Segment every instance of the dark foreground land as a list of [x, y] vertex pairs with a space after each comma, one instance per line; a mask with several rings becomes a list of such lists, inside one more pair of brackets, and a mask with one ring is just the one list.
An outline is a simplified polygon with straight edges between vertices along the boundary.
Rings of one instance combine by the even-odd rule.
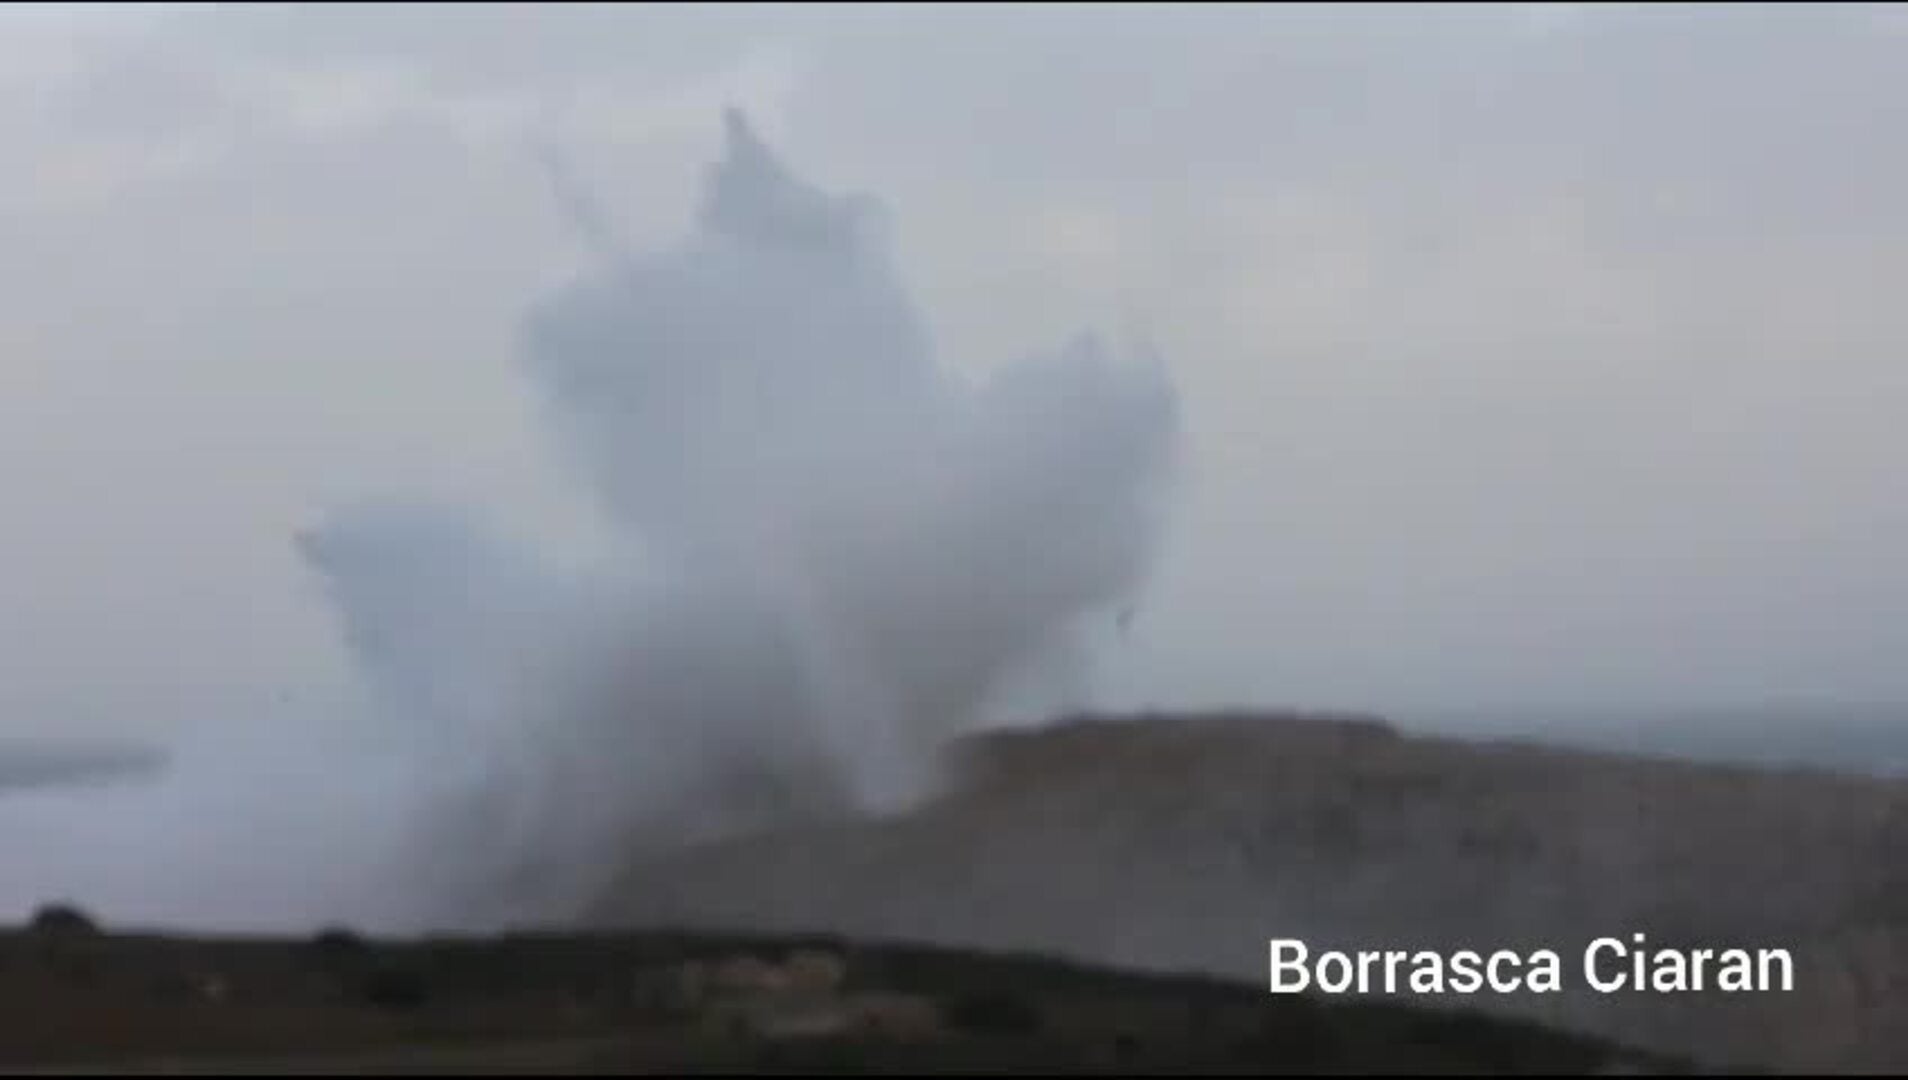
[[304, 940], [194, 939], [100, 932], [80, 917], [42, 917], [34, 926], [0, 934], [0, 1072], [363, 1073], [974, 1072], [1570, 1073], [1691, 1071], [1679, 1063], [1524, 1024], [1380, 1004], [1326, 1004], [1214, 979], [1129, 975], [1035, 958], [830, 940], [666, 934], [519, 934], [485, 938], [374, 942], [341, 931]]

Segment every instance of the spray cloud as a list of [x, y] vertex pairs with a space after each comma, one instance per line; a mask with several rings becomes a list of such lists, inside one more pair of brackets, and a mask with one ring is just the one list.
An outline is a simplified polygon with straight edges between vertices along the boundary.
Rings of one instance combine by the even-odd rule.
[[[532, 309], [523, 333], [523, 361], [558, 449], [588, 483], [627, 558], [585, 572], [557, 568], [469, 509], [424, 499], [374, 500], [339, 510], [295, 541], [329, 594], [382, 726], [375, 743], [309, 736], [276, 745], [280, 783], [260, 782], [257, 757], [235, 765], [234, 748], [182, 760], [157, 790], [113, 792], [121, 817], [142, 819], [146, 874], [190, 874], [191, 885], [107, 891], [129, 918], [266, 925], [343, 920], [385, 929], [563, 919], [637, 849], [777, 825], [795, 814], [890, 811], [931, 790], [936, 748], [974, 718], [1003, 680], [1064, 651], [1087, 620], [1107, 616], [1142, 584], [1169, 489], [1177, 419], [1175, 397], [1156, 363], [1119, 363], [1090, 335], [970, 385], [943, 368], [890, 260], [881, 207], [865, 198], [831, 195], [795, 177], [734, 111], [687, 237], [661, 253], [627, 253], [567, 176], [561, 192], [600, 258], [587, 274]], [[291, 832], [284, 846], [240, 845], [279, 864], [269, 870], [205, 854], [217, 840], [197, 814]], [[11, 811], [98, 821], [100, 792], [66, 792]], [[37, 887], [70, 894], [109, 880], [69, 872], [124, 853], [102, 849]]]

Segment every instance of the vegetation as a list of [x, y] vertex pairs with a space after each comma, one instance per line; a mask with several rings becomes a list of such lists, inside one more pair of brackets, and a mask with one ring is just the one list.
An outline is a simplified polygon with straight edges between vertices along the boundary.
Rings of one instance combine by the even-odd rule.
[[97, 933], [97, 923], [78, 906], [64, 903], [55, 903], [41, 907], [33, 916], [30, 926], [34, 932], [43, 935], [85, 936]]
[[1042, 1024], [1039, 1009], [1020, 998], [1004, 993], [969, 994], [956, 995], [946, 1009], [947, 1021], [955, 1030], [981, 1034], [1028, 1035], [1037, 1032]]
[[[432, 1062], [479, 1071], [545, 1072], [1015, 1072], [1586, 1072], [1620, 1061], [1656, 1073], [1683, 1066], [1530, 1025], [1384, 1005], [1329, 1004], [1208, 978], [1130, 975], [1045, 958], [833, 940], [674, 934], [516, 934], [493, 938], [383, 942], [337, 928], [303, 941], [138, 937], [102, 933], [77, 909], [50, 905], [24, 933], [0, 934], [0, 1006], [14, 1020], [0, 1028], [0, 1066], [95, 1063], [124, 1070], [146, 1058], [273, 1062], [303, 1069], [345, 1056], [337, 1071], [401, 1069]], [[910, 1019], [886, 1027], [823, 1026], [798, 1036], [763, 1027], [778, 994], [814, 1011], [871, 1000]], [[837, 969], [820, 984], [772, 992], [800, 955], [832, 957]]]

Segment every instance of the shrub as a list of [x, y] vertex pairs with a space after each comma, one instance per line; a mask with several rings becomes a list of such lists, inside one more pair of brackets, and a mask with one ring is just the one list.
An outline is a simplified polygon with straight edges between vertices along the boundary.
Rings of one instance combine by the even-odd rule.
[[68, 935], [90, 935], [98, 933], [97, 923], [80, 908], [68, 903], [54, 903], [40, 907], [31, 920], [31, 927], [35, 932]]
[[329, 960], [363, 955], [368, 949], [367, 943], [360, 935], [346, 928], [334, 927], [323, 930], [312, 939], [311, 946], [318, 957]]

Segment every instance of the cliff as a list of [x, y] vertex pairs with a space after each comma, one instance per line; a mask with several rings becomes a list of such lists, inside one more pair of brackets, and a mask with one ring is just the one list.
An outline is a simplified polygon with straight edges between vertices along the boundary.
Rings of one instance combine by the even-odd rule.
[[[1880, 1071], [1908, 1068], [1908, 1033], [1889, 1022], [1908, 1001], [1908, 783], [1816, 771], [1699, 764], [1517, 743], [1404, 735], [1371, 718], [1240, 715], [1074, 719], [1045, 729], [976, 735], [950, 750], [947, 788], [933, 800], [890, 819], [810, 826], [694, 850], [631, 867], [587, 916], [594, 924], [769, 929], [1047, 953], [1121, 966], [1267, 981], [1269, 938], [1298, 939], [1319, 950], [1554, 950], [1563, 960], [1562, 992], [1411, 996], [1418, 1003], [1526, 1018], [1699, 1060], [1787, 1070]], [[1580, 958], [1594, 939], [1642, 933], [1650, 948], [1784, 948], [1794, 957], [1792, 992], [1599, 992], [1585, 984]]]

